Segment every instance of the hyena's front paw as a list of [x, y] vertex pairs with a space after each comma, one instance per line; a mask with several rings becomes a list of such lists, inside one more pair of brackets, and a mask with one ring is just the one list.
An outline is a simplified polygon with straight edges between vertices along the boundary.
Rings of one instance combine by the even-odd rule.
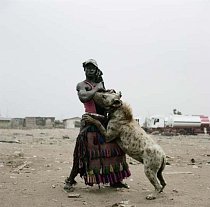
[[86, 114], [85, 113], [82, 117], [83, 120], [87, 123], [93, 124], [97, 121], [94, 119], [90, 116]]
[[156, 195], [152, 194], [150, 194], [146, 196], [147, 201], [148, 200], [152, 200], [156, 199]]

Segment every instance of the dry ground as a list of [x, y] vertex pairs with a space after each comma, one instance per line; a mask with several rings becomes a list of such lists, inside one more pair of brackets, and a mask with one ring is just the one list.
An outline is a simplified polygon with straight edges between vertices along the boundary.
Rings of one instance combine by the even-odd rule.
[[179, 206], [210, 207], [210, 135], [190, 136], [178, 136], [174, 137], [160, 136], [152, 136], [163, 148], [168, 156], [168, 164], [164, 172], [164, 176], [167, 182], [167, 185], [160, 197], [152, 201], [145, 200], [146, 195], [154, 190], [144, 174], [142, 165], [127, 157], [129, 163], [132, 176], [125, 180], [131, 189], [113, 189], [107, 186], [103, 186], [99, 190], [97, 186], [91, 187], [87, 187], [79, 176], [75, 179], [79, 182], [72, 193], [81, 195], [77, 198], [70, 198], [67, 193], [63, 190], [64, 180], [68, 175], [72, 164], [72, 155], [78, 130], [55, 129], [49, 130], [0, 130], [0, 207], [65, 207], [71, 206], [74, 207], [84, 206], [91, 207], [131, 206], [142, 207], [146, 206], [161, 207]]

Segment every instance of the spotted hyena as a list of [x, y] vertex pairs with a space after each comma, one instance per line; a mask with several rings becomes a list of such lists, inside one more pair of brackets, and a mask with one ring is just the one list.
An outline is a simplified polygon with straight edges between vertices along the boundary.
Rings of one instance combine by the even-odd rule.
[[160, 146], [156, 143], [154, 141], [141, 127], [133, 118], [132, 112], [130, 106], [125, 103], [121, 102], [121, 94], [112, 92], [96, 92], [94, 97], [94, 101], [102, 107], [106, 109], [109, 114], [109, 118], [108, 122], [107, 129], [102, 126], [100, 122], [94, 119], [87, 114], [83, 115], [83, 119], [87, 122], [91, 123], [96, 125], [100, 131], [106, 138], [106, 142], [110, 142], [115, 140], [125, 153], [131, 157], [144, 164], [144, 170], [145, 174], [155, 189], [155, 193], [151, 194], [146, 197], [148, 199], [155, 199], [158, 193], [162, 192], [164, 187], [167, 185], [163, 177], [162, 172], [164, 170], [166, 163], [166, 156], [164, 152]]

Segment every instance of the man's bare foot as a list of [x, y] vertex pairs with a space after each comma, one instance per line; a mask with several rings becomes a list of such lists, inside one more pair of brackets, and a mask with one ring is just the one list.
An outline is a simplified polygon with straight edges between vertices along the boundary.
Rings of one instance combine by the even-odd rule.
[[64, 190], [69, 191], [73, 191], [74, 189], [74, 185], [75, 185], [78, 183], [74, 180], [69, 180], [68, 177], [65, 181]]
[[129, 189], [130, 188], [126, 183], [118, 182], [117, 183], [111, 184], [110, 187], [115, 188], [125, 188]]

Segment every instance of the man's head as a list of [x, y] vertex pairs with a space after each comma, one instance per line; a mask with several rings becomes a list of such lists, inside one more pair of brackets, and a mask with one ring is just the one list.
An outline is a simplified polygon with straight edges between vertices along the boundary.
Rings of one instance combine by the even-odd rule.
[[96, 66], [94, 67], [98, 68], [98, 66], [97, 62], [93, 59], [88, 59], [87, 61], [83, 62], [83, 67], [85, 71], [85, 68], [89, 65]]
[[98, 66], [97, 62], [93, 59], [88, 59], [87, 61], [83, 62], [83, 67], [87, 78], [93, 79], [94, 77], [95, 81], [96, 82], [100, 82], [102, 81], [102, 77], [103, 73], [102, 72], [98, 67]]

